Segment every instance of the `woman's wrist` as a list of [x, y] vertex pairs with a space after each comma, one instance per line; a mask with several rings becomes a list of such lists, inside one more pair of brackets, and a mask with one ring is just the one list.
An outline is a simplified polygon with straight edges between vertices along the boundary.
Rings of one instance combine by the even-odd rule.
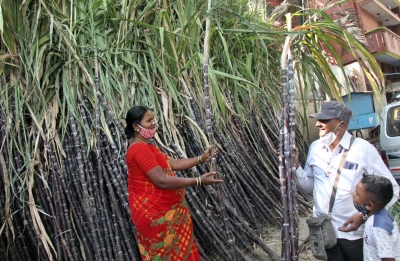
[[200, 187], [201, 185], [201, 177], [195, 177], [196, 183], [196, 187]]
[[202, 155], [201, 155], [197, 157], [198, 163], [199, 164], [201, 164], [205, 162], [202, 160]]

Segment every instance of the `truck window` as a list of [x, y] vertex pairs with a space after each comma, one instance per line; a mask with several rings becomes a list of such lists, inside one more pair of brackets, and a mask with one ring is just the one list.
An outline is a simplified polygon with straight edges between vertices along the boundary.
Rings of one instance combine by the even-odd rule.
[[398, 107], [396, 107], [390, 108], [387, 114], [387, 120], [386, 131], [387, 135], [391, 137], [400, 136], [400, 106]]

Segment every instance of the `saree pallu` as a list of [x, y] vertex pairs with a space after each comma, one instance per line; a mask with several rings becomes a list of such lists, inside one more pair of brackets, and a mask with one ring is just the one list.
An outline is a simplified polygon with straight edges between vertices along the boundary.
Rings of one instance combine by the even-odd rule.
[[165, 175], [170, 176], [175, 176], [169, 165], [169, 158], [154, 146], [150, 144], [136, 143], [129, 148], [126, 156], [129, 174], [128, 179], [128, 185], [129, 201], [132, 219], [136, 227], [139, 249], [143, 260], [178, 261], [201, 261], [193, 231], [193, 226], [192, 221], [185, 197], [184, 189], [172, 190], [168, 190], [160, 189], [154, 186], [145, 174], [154, 167], [159, 166], [164, 170]]

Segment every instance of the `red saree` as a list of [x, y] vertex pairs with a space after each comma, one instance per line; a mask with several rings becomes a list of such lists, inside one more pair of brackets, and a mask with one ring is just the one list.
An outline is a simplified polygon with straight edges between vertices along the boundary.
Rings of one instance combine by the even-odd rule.
[[147, 144], [141, 142], [133, 144], [129, 147], [126, 155], [126, 161], [128, 168], [128, 195], [132, 220], [136, 227], [138, 242], [142, 260], [169, 261], [200, 261], [200, 257], [193, 231], [193, 225], [185, 197], [185, 193], [184, 189], [172, 190], [159, 189], [147, 178], [146, 173], [155, 167], [160, 166], [164, 171], [165, 175], [170, 176], [176, 176], [169, 164], [169, 157], [152, 144]]

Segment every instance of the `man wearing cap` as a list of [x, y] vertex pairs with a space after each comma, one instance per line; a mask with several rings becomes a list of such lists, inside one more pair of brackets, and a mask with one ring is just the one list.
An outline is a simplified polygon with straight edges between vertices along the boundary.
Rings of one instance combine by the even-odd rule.
[[368, 142], [360, 138], [356, 138], [350, 147], [351, 134], [346, 130], [352, 115], [351, 111], [344, 103], [335, 101], [327, 101], [322, 104], [318, 113], [308, 116], [317, 119], [316, 125], [319, 129], [320, 138], [311, 144], [304, 169], [298, 164], [298, 150], [296, 154], [297, 180], [301, 188], [308, 192], [313, 192], [314, 205], [313, 210], [313, 216], [316, 217], [323, 213], [328, 214], [331, 195], [337, 172], [344, 150], [349, 149], [347, 156], [343, 165], [337, 187], [336, 195], [331, 214], [332, 222], [338, 240], [334, 247], [326, 250], [328, 260], [337, 261], [363, 261], [363, 242], [364, 222], [367, 217], [357, 210], [354, 205], [351, 193], [355, 190], [356, 185], [364, 173], [384, 176], [390, 179], [393, 185], [394, 195], [388, 206], [392, 205], [398, 200], [399, 186], [384, 163], [375, 147]]

